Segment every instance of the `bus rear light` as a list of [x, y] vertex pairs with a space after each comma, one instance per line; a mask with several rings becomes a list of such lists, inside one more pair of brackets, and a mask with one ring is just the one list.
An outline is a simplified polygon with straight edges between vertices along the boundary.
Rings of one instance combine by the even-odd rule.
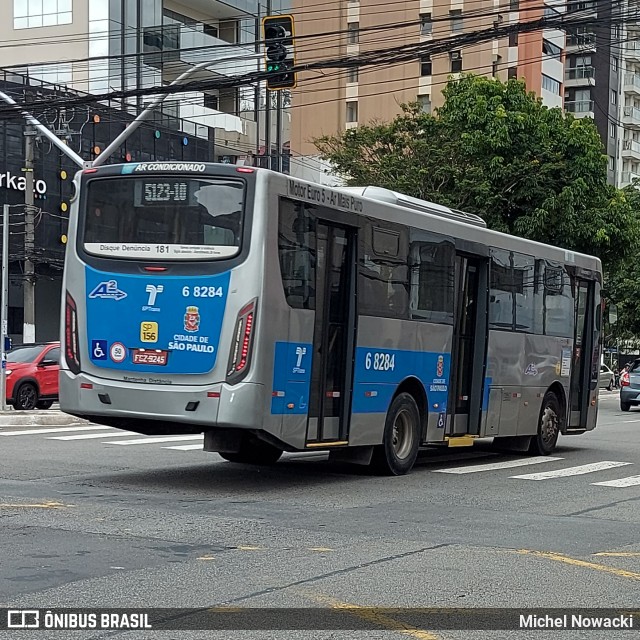
[[79, 374], [81, 369], [79, 351], [79, 336], [78, 329], [77, 306], [72, 296], [66, 291], [65, 314], [65, 358], [67, 365], [72, 373]]
[[80, 388], [89, 390], [93, 389], [93, 384], [89, 383], [81, 383]]
[[229, 362], [227, 370], [227, 382], [234, 383], [238, 381], [247, 371], [250, 360], [254, 331], [256, 299], [243, 308], [238, 314], [233, 341], [231, 348]]
[[212, 398], [220, 398], [220, 392], [208, 392], [207, 395], [207, 397]]
[[630, 381], [629, 374], [628, 372], [624, 372], [620, 377], [620, 386], [630, 386]]
[[235, 170], [240, 173], [254, 173], [255, 171], [255, 169], [247, 167], [239, 167]]
[[167, 270], [167, 268], [165, 267], [150, 266], [146, 266], [145, 265], [144, 270], [150, 272], [163, 272]]

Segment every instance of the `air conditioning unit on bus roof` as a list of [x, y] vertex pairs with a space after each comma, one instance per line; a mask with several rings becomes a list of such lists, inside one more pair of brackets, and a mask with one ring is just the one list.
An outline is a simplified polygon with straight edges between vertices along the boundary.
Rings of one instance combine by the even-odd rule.
[[416, 198], [384, 188], [372, 186], [364, 187], [342, 187], [337, 190], [374, 200], [384, 202], [418, 211], [440, 216], [469, 224], [486, 228], [487, 226], [485, 222], [480, 216], [456, 210], [434, 203]]

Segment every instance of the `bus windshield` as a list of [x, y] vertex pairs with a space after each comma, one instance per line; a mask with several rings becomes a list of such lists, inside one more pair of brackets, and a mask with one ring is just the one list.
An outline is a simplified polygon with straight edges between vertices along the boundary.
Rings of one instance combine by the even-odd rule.
[[143, 177], [93, 179], [88, 183], [84, 225], [83, 247], [87, 253], [99, 256], [124, 259], [155, 258], [182, 260], [207, 260], [229, 258], [240, 252], [244, 202], [244, 183], [235, 180], [167, 176]]

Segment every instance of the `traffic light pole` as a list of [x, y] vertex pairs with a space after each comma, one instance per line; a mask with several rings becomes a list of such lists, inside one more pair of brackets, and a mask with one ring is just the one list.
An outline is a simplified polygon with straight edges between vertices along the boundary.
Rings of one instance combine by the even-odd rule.
[[23, 344], [31, 344], [35, 342], [35, 287], [36, 283], [35, 266], [33, 261], [35, 249], [34, 179], [35, 131], [30, 125], [25, 132], [25, 205], [24, 276], [23, 292], [24, 308], [23, 333]]
[[282, 91], [277, 91], [276, 124], [276, 171], [281, 172], [282, 170], [282, 105]]
[[[268, 86], [265, 82], [265, 94], [266, 98], [265, 117], [265, 154], [268, 159], [267, 169], [273, 169], [271, 142], [271, 136], [272, 132], [271, 127], [271, 92], [268, 88]], [[272, 10], [272, 0], [267, 0], [266, 5], [266, 15], [270, 17]]]
[[8, 334], [8, 297], [9, 291], [8, 282], [9, 260], [9, 225], [10, 205], [6, 204], [3, 206], [2, 237], [2, 266], [1, 289], [2, 299], [1, 303], [0, 324], [0, 360], [1, 364], [0, 377], [0, 411], [6, 411], [6, 348], [5, 341]]

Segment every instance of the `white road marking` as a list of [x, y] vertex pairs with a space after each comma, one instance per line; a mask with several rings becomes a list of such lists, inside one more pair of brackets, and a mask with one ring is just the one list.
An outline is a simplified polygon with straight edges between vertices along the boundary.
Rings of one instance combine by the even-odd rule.
[[592, 485], [614, 487], [622, 488], [640, 485], [640, 476], [631, 476], [629, 477], [621, 478], [616, 480], [606, 481], [601, 482], [591, 483]]
[[85, 426], [63, 427], [40, 429], [34, 429], [4, 432], [0, 431], [0, 436], [9, 436], [32, 435], [81, 431], [86, 431], [105, 430], [105, 426]]
[[622, 422], [624, 423], [636, 423], [640, 422], [640, 419], [635, 419], [637, 420], [626, 420]]
[[118, 437], [134, 435], [139, 435], [134, 432], [113, 430], [115, 431], [104, 433], [95, 433], [65, 436], [48, 437], [47, 439], [66, 441], [79, 440], [94, 439], [114, 437]]
[[173, 446], [166, 447], [162, 447], [163, 449], [178, 450], [184, 451], [195, 450], [203, 450], [203, 443], [193, 444]]
[[433, 473], [465, 474], [510, 468], [550, 462], [565, 459], [560, 457], [540, 456], [538, 457], [527, 458], [508, 461], [451, 468], [434, 470]]
[[634, 464], [629, 462], [605, 461], [588, 464], [551, 471], [538, 473], [515, 476], [511, 476], [511, 478], [534, 480], [543, 480], [561, 477], [577, 476], [613, 468]]
[[167, 442], [177, 442], [191, 440], [203, 440], [203, 434], [199, 434], [197, 435], [174, 436], [160, 437], [153, 437], [147, 436], [139, 439], [110, 442], [107, 444], [128, 446], [130, 445], [151, 444]]

